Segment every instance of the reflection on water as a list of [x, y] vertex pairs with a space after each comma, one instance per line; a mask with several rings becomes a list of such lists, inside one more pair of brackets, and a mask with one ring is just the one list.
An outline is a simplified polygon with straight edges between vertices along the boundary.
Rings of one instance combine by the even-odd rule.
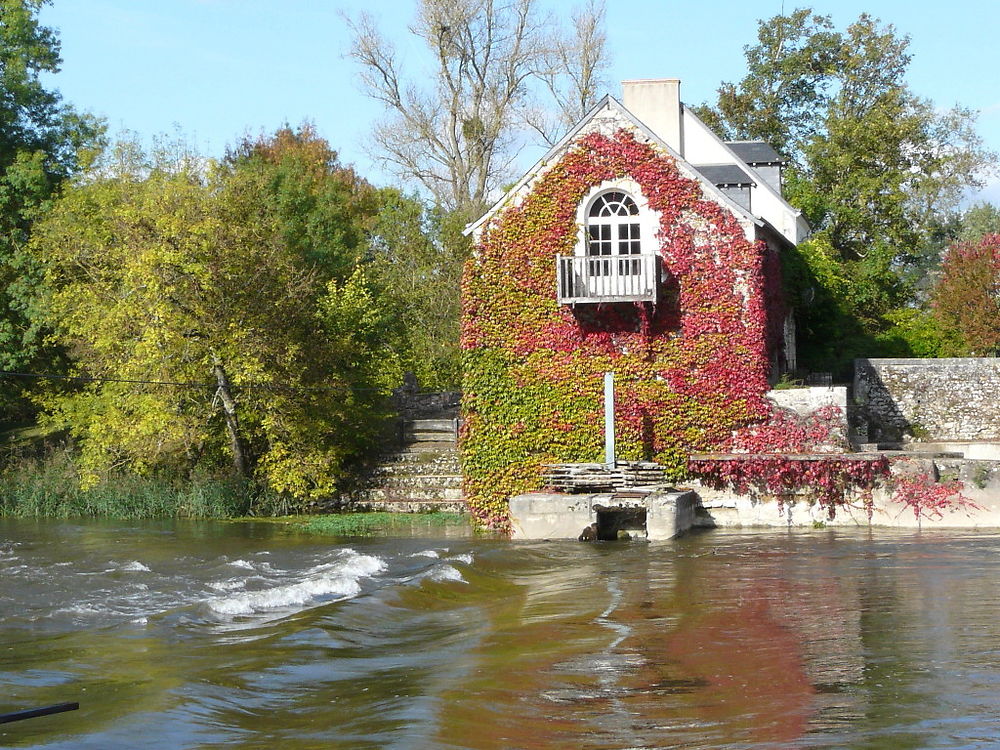
[[992, 747], [1000, 744], [1000, 598], [997, 593], [1000, 538], [991, 534], [800, 531], [792, 533], [711, 532], [664, 544], [508, 543], [488, 540], [412, 538], [326, 542], [263, 525], [195, 524], [124, 526], [120, 524], [4, 521], [0, 523], [0, 711], [79, 699], [78, 712], [0, 726], [0, 744], [60, 748], [328, 747], [339, 748], [862, 748]]

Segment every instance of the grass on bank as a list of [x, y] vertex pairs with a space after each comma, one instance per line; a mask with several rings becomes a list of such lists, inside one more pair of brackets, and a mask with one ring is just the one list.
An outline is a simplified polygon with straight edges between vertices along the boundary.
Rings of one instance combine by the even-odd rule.
[[311, 533], [336, 536], [374, 536], [389, 535], [417, 530], [470, 529], [469, 517], [465, 514], [441, 512], [422, 513], [354, 512], [321, 515], [299, 517], [293, 520], [300, 525], [301, 530]]
[[325, 515], [292, 515], [297, 509], [295, 502], [250, 482], [209, 476], [178, 479], [121, 475], [85, 490], [80, 488], [78, 475], [70, 449], [56, 448], [32, 457], [21, 456], [0, 467], [0, 517], [48, 518], [96, 517], [125, 520], [177, 518], [227, 519], [245, 521], [269, 521], [287, 525], [297, 531], [334, 536], [379, 536], [425, 534], [448, 529], [470, 531], [469, 517], [463, 514], [438, 512], [406, 514], [382, 512], [344, 512]]

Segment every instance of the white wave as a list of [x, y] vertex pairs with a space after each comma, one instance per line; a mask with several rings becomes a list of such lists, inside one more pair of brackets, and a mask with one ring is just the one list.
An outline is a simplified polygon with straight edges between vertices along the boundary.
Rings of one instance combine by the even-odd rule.
[[463, 563], [467, 565], [471, 565], [474, 559], [472, 555], [473, 554], [465, 553], [448, 558], [450, 562], [451, 561]]
[[61, 608], [54, 610], [54, 614], [85, 615], [103, 615], [109, 612], [108, 608], [104, 606], [94, 606], [82, 603], [67, 607]]
[[123, 571], [144, 572], [150, 572], [150, 568], [138, 561], [131, 561], [120, 566], [119, 569]]
[[210, 582], [207, 585], [211, 588], [220, 591], [231, 591], [245, 587], [247, 580], [246, 578], [232, 578], [227, 580]]
[[241, 559], [237, 559], [228, 563], [230, 566], [249, 570], [253, 570], [254, 568], [253, 564], [248, 561]]
[[412, 554], [411, 557], [424, 557], [436, 559], [440, 557], [439, 553], [434, 550], [424, 550]]
[[360, 579], [385, 571], [385, 563], [379, 558], [349, 551], [346, 555], [334, 562], [321, 564], [305, 572], [304, 580], [257, 591], [252, 591], [209, 600], [205, 603], [215, 613], [228, 616], [245, 615], [268, 610], [303, 607], [315, 602], [354, 596], [361, 592]]
[[449, 581], [467, 583], [461, 573], [455, 568], [449, 565], [443, 565], [434, 569], [428, 577], [431, 581], [440, 582]]

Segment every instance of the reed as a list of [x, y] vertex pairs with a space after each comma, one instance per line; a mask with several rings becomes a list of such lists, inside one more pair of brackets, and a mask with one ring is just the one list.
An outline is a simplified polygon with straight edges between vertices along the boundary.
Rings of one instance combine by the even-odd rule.
[[18, 458], [8, 463], [0, 474], [0, 516], [61, 518], [87, 516], [127, 519], [183, 517], [188, 518], [226, 518], [289, 513], [286, 502], [276, 494], [255, 483], [208, 475], [180, 478], [123, 474], [111, 477], [93, 487], [81, 490], [78, 475], [70, 450], [56, 449], [39, 456]]

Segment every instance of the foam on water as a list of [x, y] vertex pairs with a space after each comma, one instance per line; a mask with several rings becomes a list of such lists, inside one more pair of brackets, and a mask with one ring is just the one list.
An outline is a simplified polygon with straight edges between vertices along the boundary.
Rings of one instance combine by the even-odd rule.
[[436, 550], [430, 549], [416, 552], [411, 555], [413, 557], [424, 557], [436, 559], [440, 557], [440, 555]]
[[228, 562], [230, 566], [249, 570], [253, 570], [254, 568], [253, 564], [245, 560], [241, 559], [239, 559]]
[[123, 564], [119, 567], [119, 570], [134, 572], [150, 572], [150, 568], [138, 561], [130, 561], [130, 562]]
[[378, 557], [360, 554], [346, 549], [335, 561], [320, 564], [304, 571], [300, 580], [259, 590], [239, 593], [207, 600], [206, 605], [216, 614], [228, 616], [249, 615], [254, 613], [279, 609], [299, 609], [315, 604], [355, 596], [361, 591], [360, 580], [384, 571], [386, 567], [385, 562]]
[[218, 591], [230, 591], [245, 588], [248, 578], [232, 578], [228, 580], [208, 582], [207, 585], [211, 588]]
[[462, 563], [470, 566], [473, 562], [473, 558], [472, 554], [464, 553], [448, 558], [451, 561]]
[[460, 571], [450, 565], [441, 565], [432, 570], [428, 576], [429, 579], [436, 582], [444, 582], [449, 581], [467, 583]]

